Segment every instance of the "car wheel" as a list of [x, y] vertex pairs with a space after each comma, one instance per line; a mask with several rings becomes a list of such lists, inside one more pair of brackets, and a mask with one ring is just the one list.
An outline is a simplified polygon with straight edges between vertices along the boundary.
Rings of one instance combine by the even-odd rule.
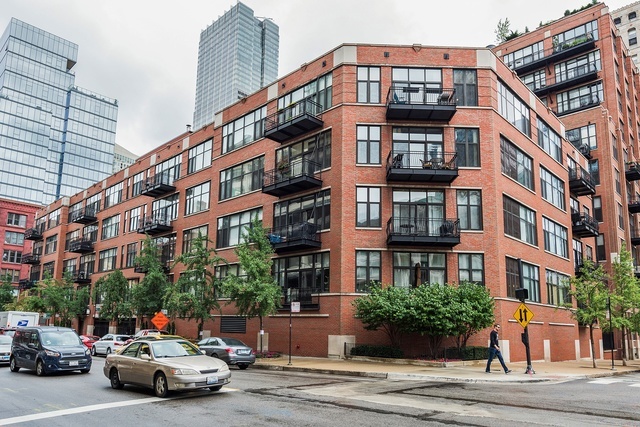
[[239, 364], [237, 365], [240, 370], [244, 370], [248, 368], [249, 365], [247, 364]]
[[166, 377], [163, 373], [159, 373], [155, 375], [154, 384], [154, 390], [157, 397], [163, 398], [168, 395], [168, 387]]
[[211, 357], [218, 359], [219, 359], [219, 357], [217, 353], [213, 352], [211, 355]]
[[38, 376], [42, 376], [46, 375], [46, 372], [44, 364], [42, 360], [38, 360], [36, 364], [36, 375]]
[[124, 384], [120, 382], [119, 377], [119, 375], [117, 369], [113, 368], [110, 372], [109, 379], [110, 379], [111, 387], [114, 389], [122, 389], [124, 386]]
[[214, 386], [209, 388], [212, 392], [216, 392], [221, 390], [222, 386], [223, 385], [218, 385], [220, 386]]
[[112, 351], [110, 347], [108, 347], [106, 351], [106, 354], [107, 356], [112, 353]]
[[92, 347], [91, 350], [91, 355], [95, 357], [97, 354], [95, 347]]
[[17, 372], [21, 369], [20, 368], [18, 365], [17, 367], [17, 363], [14, 357], [11, 357], [10, 362], [10, 371], [13, 372]]

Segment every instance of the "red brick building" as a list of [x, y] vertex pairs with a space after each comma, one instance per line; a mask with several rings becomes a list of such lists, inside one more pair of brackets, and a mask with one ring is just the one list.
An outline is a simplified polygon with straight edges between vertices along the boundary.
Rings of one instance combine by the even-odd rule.
[[[293, 355], [341, 355], [344, 342], [387, 344], [384, 334], [364, 330], [351, 305], [371, 280], [410, 288], [418, 282], [453, 283], [469, 280], [485, 285], [496, 299], [496, 320], [502, 323], [502, 349], [509, 360], [525, 360], [525, 351], [520, 338], [522, 328], [512, 317], [520, 302], [514, 297], [521, 278], [530, 295], [527, 304], [535, 317], [530, 326], [532, 360], [563, 360], [589, 356], [587, 334], [560, 305], [568, 295], [564, 280], [575, 273], [575, 252], [569, 247], [574, 238], [592, 245], [599, 225], [584, 214], [572, 215], [571, 206], [591, 206], [594, 189], [585, 155], [565, 139], [565, 126], [490, 49], [472, 48], [343, 44], [220, 112], [210, 125], [180, 135], [137, 160], [135, 164], [76, 195], [56, 201], [37, 215], [43, 227], [41, 264], [31, 268], [35, 276], [47, 270], [60, 279], [64, 270], [73, 272], [79, 286], [88, 286], [118, 267], [133, 283], [142, 277], [132, 263], [146, 232], [156, 238], [167, 261], [185, 249], [198, 230], [205, 231], [235, 272], [233, 249], [239, 240], [242, 227], [257, 215], [268, 228], [275, 252], [273, 272], [283, 290], [283, 311], [264, 320], [269, 350], [288, 352], [290, 299], [301, 301], [302, 311], [293, 316]], [[238, 319], [228, 305], [205, 325], [205, 334], [215, 335], [232, 333], [255, 347], [258, 334], [258, 319]], [[78, 326], [84, 333], [101, 333], [119, 326], [103, 322], [93, 302], [88, 316]], [[425, 338], [411, 337], [404, 342], [406, 354], [425, 354]], [[178, 321], [176, 332], [195, 339], [196, 322]], [[487, 345], [488, 331], [473, 338], [470, 344]], [[56, 251], [49, 242], [58, 239]], [[169, 275], [178, 276], [178, 266]]]
[[[638, 116], [638, 70], [605, 4], [599, 3], [580, 12], [570, 15], [495, 47], [494, 51], [560, 119], [565, 125], [567, 139], [588, 157], [590, 175], [594, 178], [595, 192], [587, 202], [579, 206], [572, 201], [571, 209], [591, 216], [600, 224], [594, 247], [591, 239], [573, 239], [574, 258], [579, 266], [581, 258], [587, 257], [597, 261], [610, 271], [612, 262], [623, 245], [632, 252], [636, 265], [640, 265], [638, 247], [640, 240], [638, 217], [640, 210], [640, 155], [638, 143], [640, 127]], [[617, 351], [621, 349], [622, 342], [618, 337], [614, 343]], [[611, 344], [608, 338], [603, 347], [609, 351]], [[633, 339], [633, 346], [637, 348], [637, 341]]]

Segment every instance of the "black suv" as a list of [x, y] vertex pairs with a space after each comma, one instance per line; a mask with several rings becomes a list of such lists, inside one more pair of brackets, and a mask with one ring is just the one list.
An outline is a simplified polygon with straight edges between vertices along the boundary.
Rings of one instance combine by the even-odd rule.
[[30, 327], [18, 328], [14, 336], [11, 350], [10, 367], [11, 372], [17, 372], [22, 368], [35, 370], [37, 375], [41, 376], [54, 372], [79, 370], [83, 373], [88, 373], [91, 368], [92, 360], [89, 349], [85, 347], [76, 332], [70, 328], [51, 326]]

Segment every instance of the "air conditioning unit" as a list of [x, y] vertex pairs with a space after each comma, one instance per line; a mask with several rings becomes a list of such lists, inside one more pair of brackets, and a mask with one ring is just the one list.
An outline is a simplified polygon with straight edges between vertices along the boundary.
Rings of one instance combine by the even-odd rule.
[[590, 154], [590, 147], [586, 144], [582, 144], [579, 148], [578, 146], [579, 151], [585, 156]]

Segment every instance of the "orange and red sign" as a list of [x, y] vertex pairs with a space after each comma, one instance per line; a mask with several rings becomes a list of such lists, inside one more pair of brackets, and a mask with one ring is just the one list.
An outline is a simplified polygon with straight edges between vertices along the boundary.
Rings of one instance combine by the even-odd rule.
[[161, 330], [165, 328], [169, 322], [169, 320], [166, 315], [165, 316], [162, 312], [158, 312], [151, 320], [152, 324], [158, 329], [162, 329]]

